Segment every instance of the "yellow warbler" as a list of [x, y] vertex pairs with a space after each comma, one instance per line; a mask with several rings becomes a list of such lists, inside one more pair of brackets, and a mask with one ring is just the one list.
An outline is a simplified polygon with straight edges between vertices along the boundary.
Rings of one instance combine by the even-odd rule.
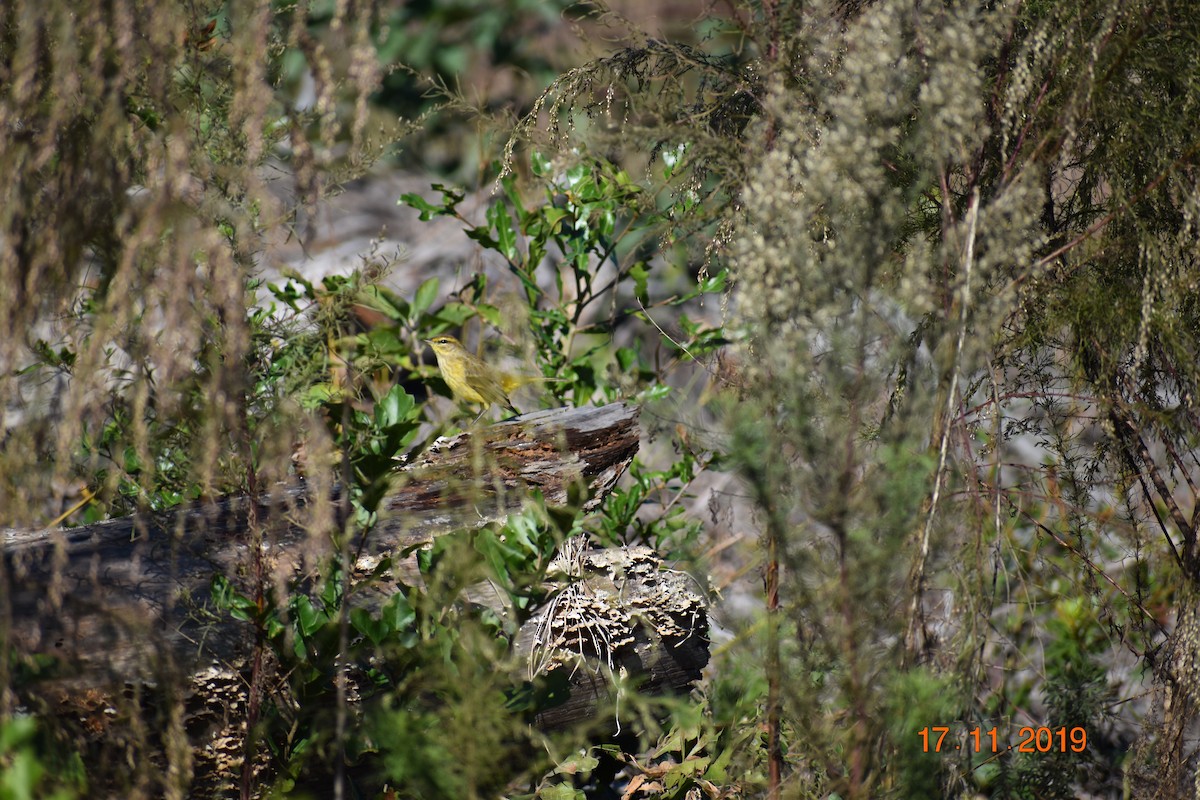
[[425, 341], [433, 348], [443, 378], [457, 400], [484, 405], [480, 417], [493, 405], [501, 405], [519, 415], [509, 398], [510, 393], [523, 385], [545, 379], [540, 377], [515, 375], [493, 367], [471, 353], [455, 338], [450, 336], [439, 336]]

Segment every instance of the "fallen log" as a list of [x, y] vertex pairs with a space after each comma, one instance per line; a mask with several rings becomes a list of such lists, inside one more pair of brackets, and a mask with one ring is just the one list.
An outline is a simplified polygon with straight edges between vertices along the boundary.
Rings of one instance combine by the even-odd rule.
[[[254, 644], [249, 626], [210, 611], [213, 576], [220, 575], [247, 592], [257, 543], [267, 583], [284, 590], [312, 576], [332, 550], [333, 533], [342, 530], [344, 512], [338, 488], [297, 481], [254, 498], [235, 497], [155, 515], [128, 517], [65, 530], [4, 530], [0, 590], [0, 645], [26, 655], [50, 656], [89, 683], [109, 677], [152, 679], [164, 672], [191, 674], [209, 667], [239, 665]], [[566, 504], [572, 485], [585, 487], [592, 508], [609, 492], [638, 449], [637, 410], [617, 402], [600, 408], [565, 408], [542, 411], [438, 441], [414, 463], [400, 466], [368, 539], [352, 546], [361, 561], [397, 553], [432, 540], [439, 533], [501, 520], [520, 509], [535, 489], [549, 505]]]
[[[3, 560], [0, 575], [0, 646], [23, 657], [53, 656], [62, 679], [39, 685], [36, 707], [66, 721], [95, 749], [121, 737], [121, 694], [138, 696], [142, 686], [172, 687], [163, 695], [183, 704], [182, 723], [188, 732], [193, 796], [225, 796], [238, 782], [246, 752], [247, 706], [257, 637], [253, 626], [212, 605], [212, 578], [220, 576], [252, 597], [256, 546], [267, 569], [262, 578], [282, 596], [305, 589], [334, 551], [331, 533], [343, 529], [345, 511], [337, 488], [298, 481], [255, 498], [230, 498], [161, 515], [124, 518], [68, 530], [3, 531]], [[528, 665], [526, 679], [558, 681], [560, 705], [538, 711], [535, 722], [543, 730], [558, 730], [612, 708], [614, 686], [631, 684], [648, 693], [686, 692], [709, 660], [706, 594], [690, 575], [670, 569], [647, 547], [589, 550], [581, 537], [565, 543], [557, 559], [546, 605], [519, 628], [514, 653]], [[585, 511], [600, 505], [638, 449], [637, 409], [619, 403], [599, 408], [549, 410], [440, 440], [411, 464], [401, 464], [368, 538], [351, 544], [359, 572], [372, 573], [379, 560], [421, 547], [440, 534], [500, 521], [523, 508], [535, 490], [552, 506], [583, 497]], [[353, 604], [377, 606], [389, 598], [389, 577], [377, 575], [352, 592]], [[504, 617], [505, 602], [491, 603], [482, 593], [471, 600], [486, 603]], [[270, 770], [260, 750], [253, 770]], [[421, 578], [413, 570], [400, 577], [410, 585]], [[153, 752], [151, 761], [171, 761]]]

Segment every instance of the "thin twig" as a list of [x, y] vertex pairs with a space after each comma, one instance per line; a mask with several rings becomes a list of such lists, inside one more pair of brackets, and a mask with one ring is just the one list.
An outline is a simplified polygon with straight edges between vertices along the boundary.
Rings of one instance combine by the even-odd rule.
[[973, 193], [967, 213], [967, 237], [964, 250], [963, 263], [964, 277], [960, 300], [959, 330], [951, 369], [952, 373], [939, 445], [939, 458], [928, 512], [922, 533], [918, 557], [913, 573], [908, 634], [906, 638], [910, 652], [915, 652], [917, 624], [920, 613], [920, 604], [925, 578], [925, 570], [930, 548], [931, 533], [941, 493], [942, 480], [947, 460], [951, 419], [957, 394], [959, 375], [959, 363], [964, 346], [970, 300], [970, 288], [980, 195], [977, 188]]
[[1166, 635], [1169, 633], [1163, 626], [1137, 599], [1131, 596], [1111, 577], [1085, 553], [1065, 540], [1050, 528], [1036, 519], [1028, 510], [1020, 508], [1005, 498], [1009, 505], [1040, 530], [1052, 538], [1055, 542], [1078, 558], [1097, 575], [1101, 577], [1122, 595], [1131, 605], [1139, 610], [1148, 620], [1152, 621], [1161, 634]]
[[1143, 199], [1169, 177], [1176, 168], [1188, 162], [1200, 149], [1200, 142], [1191, 147], [1181, 156], [1173, 162], [1149, 183], [1136, 193], [1126, 202], [1122, 203], [1076, 237], [1037, 261], [1034, 265], [1034, 269], [1024, 274], [1029, 275], [1071, 250], [1103, 229], [1118, 216]]
[[[1188, 581], [1195, 581], [1197, 536], [1195, 530], [1188, 522], [1156, 465], [1133, 421], [1124, 414], [1122, 409], [1115, 406], [1109, 410], [1109, 417], [1119, 441], [1125, 449], [1130, 465], [1139, 476], [1145, 474], [1151, 481], [1183, 539], [1183, 553], [1177, 554]], [[1170, 541], [1169, 531], [1163, 526], [1164, 536]], [[1148, 502], [1153, 506], [1153, 499], [1148, 496]]]

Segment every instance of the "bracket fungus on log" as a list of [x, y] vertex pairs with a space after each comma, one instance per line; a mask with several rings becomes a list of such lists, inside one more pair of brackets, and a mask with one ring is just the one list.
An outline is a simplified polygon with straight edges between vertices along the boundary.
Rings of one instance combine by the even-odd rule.
[[583, 536], [565, 542], [550, 568], [560, 576], [558, 592], [522, 626], [516, 640], [516, 652], [528, 659], [530, 678], [565, 670], [569, 689], [563, 703], [538, 713], [538, 726], [551, 731], [592, 716], [598, 705], [613, 689], [609, 675], [632, 680], [640, 690], [649, 694], [679, 693], [699, 678], [709, 656], [707, 604], [704, 591], [688, 573], [667, 568], [650, 547], [640, 546], [588, 550]]

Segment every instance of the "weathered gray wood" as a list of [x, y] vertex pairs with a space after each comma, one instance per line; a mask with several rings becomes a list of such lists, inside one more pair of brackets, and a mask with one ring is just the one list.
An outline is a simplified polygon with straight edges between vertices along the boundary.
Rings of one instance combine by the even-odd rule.
[[517, 654], [528, 660], [530, 677], [562, 675], [569, 689], [564, 703], [539, 712], [537, 725], [544, 730], [560, 729], [583, 719], [592, 719], [605, 704], [610, 714], [619, 715], [619, 702], [615, 702], [613, 676], [646, 694], [670, 694], [684, 692], [699, 678], [710, 657], [706, 589], [685, 572], [669, 568], [648, 546], [588, 550], [582, 538], [565, 543], [550, 569], [561, 576], [558, 592], [522, 626], [514, 643]]
[[[256, 577], [282, 590], [303, 582], [330, 551], [333, 533], [343, 528], [337, 489], [301, 483], [277, 487], [257, 499], [230, 498], [161, 515], [119, 519], [68, 530], [32, 531], [4, 530], [0, 588], [0, 644], [27, 654], [52, 654], [90, 681], [107, 673], [120, 679], [151, 678], [164, 672], [191, 674], [210, 665], [238, 667], [254, 643], [253, 631], [223, 611], [208, 614], [213, 576], [222, 574], [252, 595]], [[411, 465], [398, 465], [394, 486], [367, 541], [353, 543], [356, 555], [391, 554], [430, 540], [440, 532], [489, 523], [520, 509], [532, 490], [539, 490], [550, 505], [566, 503], [572, 483], [585, 485], [593, 506], [611, 489], [636, 452], [638, 444], [637, 409], [618, 403], [598, 408], [566, 408], [537, 412], [440, 441]]]

